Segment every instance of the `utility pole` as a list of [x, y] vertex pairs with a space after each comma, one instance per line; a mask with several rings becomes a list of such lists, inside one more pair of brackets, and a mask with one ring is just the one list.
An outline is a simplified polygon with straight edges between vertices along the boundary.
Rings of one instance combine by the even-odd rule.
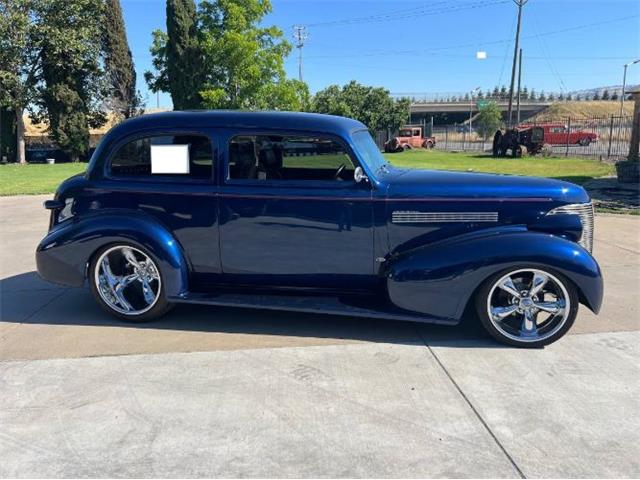
[[521, 124], [520, 123], [520, 111], [521, 91], [521, 87], [522, 65], [522, 48], [520, 48], [518, 58], [518, 74], [517, 97], [517, 125]]
[[620, 112], [620, 116], [621, 118], [624, 114], [624, 110], [623, 112], [624, 107], [625, 97], [626, 79], [627, 73], [627, 68], [631, 65], [638, 63], [640, 63], [640, 59], [636, 60], [628, 63], [623, 66], [624, 68], [623, 81], [622, 88], [621, 101]]
[[303, 82], [303, 77], [302, 73], [303, 69], [302, 64], [302, 50], [305, 41], [308, 37], [308, 33], [305, 25], [293, 25], [293, 37], [295, 41], [295, 46], [298, 50], [298, 67], [299, 73], [298, 77], [299, 81]]
[[516, 66], [519, 48], [519, 40], [521, 28], [522, 10], [523, 6], [529, 1], [527, 0], [513, 0], [518, 7], [517, 27], [516, 32], [511, 78], [510, 87], [509, 97], [508, 116], [508, 126], [512, 128], [512, 121], [514, 88], [516, 71]]

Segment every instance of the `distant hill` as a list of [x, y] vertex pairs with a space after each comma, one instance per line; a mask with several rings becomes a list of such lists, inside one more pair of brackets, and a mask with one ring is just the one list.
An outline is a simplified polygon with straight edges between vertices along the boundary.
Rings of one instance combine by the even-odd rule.
[[[577, 119], [598, 118], [602, 118], [619, 115], [620, 109], [620, 101], [567, 101], [565, 102], [556, 102], [526, 121], [541, 121], [562, 120], [571, 117]], [[624, 115], [632, 116], [633, 110], [633, 102], [625, 102], [624, 109]]]

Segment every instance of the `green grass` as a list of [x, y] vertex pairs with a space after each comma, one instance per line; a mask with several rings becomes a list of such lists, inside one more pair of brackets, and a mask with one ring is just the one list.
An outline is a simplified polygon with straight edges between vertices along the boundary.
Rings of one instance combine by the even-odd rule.
[[578, 184], [582, 184], [594, 178], [615, 174], [615, 167], [595, 160], [578, 158], [552, 157], [527, 157], [518, 159], [506, 158], [494, 158], [485, 154], [473, 153], [455, 153], [430, 150], [412, 150], [399, 153], [384, 154], [388, 161], [396, 167], [413, 168], [471, 171], [545, 177], [565, 180]]
[[64, 179], [81, 172], [85, 171], [87, 163], [64, 163], [51, 165], [45, 164], [29, 164], [25, 165], [13, 164], [0, 165], [0, 196], [27, 194], [41, 194], [54, 192], [57, 187]]
[[[495, 159], [489, 156], [475, 153], [455, 153], [417, 149], [400, 153], [384, 154], [389, 162], [398, 167], [486, 172], [548, 177], [566, 180], [580, 184], [595, 178], [614, 174], [614, 167], [594, 160], [574, 158], [554, 157], [529, 157], [518, 159]], [[14, 164], [0, 165], [0, 195], [36, 194], [53, 192], [61, 181], [86, 169], [86, 163], [66, 163], [51, 165], [44, 164], [26, 165], [18, 165]], [[291, 166], [304, 166], [308, 157], [297, 157], [290, 160]], [[330, 157], [328, 168], [334, 168], [339, 159]]]

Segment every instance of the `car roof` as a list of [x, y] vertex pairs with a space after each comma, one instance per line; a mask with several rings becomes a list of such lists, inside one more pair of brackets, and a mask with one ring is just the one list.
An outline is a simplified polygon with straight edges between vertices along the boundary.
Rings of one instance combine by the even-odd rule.
[[123, 135], [150, 128], [206, 128], [210, 127], [263, 129], [280, 129], [331, 133], [339, 135], [348, 135], [355, 130], [366, 129], [365, 125], [358, 121], [343, 117], [313, 113], [273, 111], [262, 111], [258, 112], [227, 110], [203, 110], [201, 111], [176, 111], [146, 114], [124, 121], [112, 129], [109, 135]]

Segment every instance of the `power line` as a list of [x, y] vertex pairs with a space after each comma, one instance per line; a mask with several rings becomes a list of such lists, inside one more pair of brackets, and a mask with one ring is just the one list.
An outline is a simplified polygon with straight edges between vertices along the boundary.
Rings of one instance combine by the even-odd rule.
[[397, 10], [369, 16], [350, 18], [325, 22], [308, 23], [308, 26], [313, 28], [322, 27], [361, 24], [365, 23], [386, 22], [414, 18], [418, 16], [433, 15], [444, 13], [455, 12], [463, 10], [474, 9], [505, 3], [510, 0], [481, 0], [473, 3], [462, 4], [447, 2], [440, 2], [423, 7], [416, 7], [409, 9]]

